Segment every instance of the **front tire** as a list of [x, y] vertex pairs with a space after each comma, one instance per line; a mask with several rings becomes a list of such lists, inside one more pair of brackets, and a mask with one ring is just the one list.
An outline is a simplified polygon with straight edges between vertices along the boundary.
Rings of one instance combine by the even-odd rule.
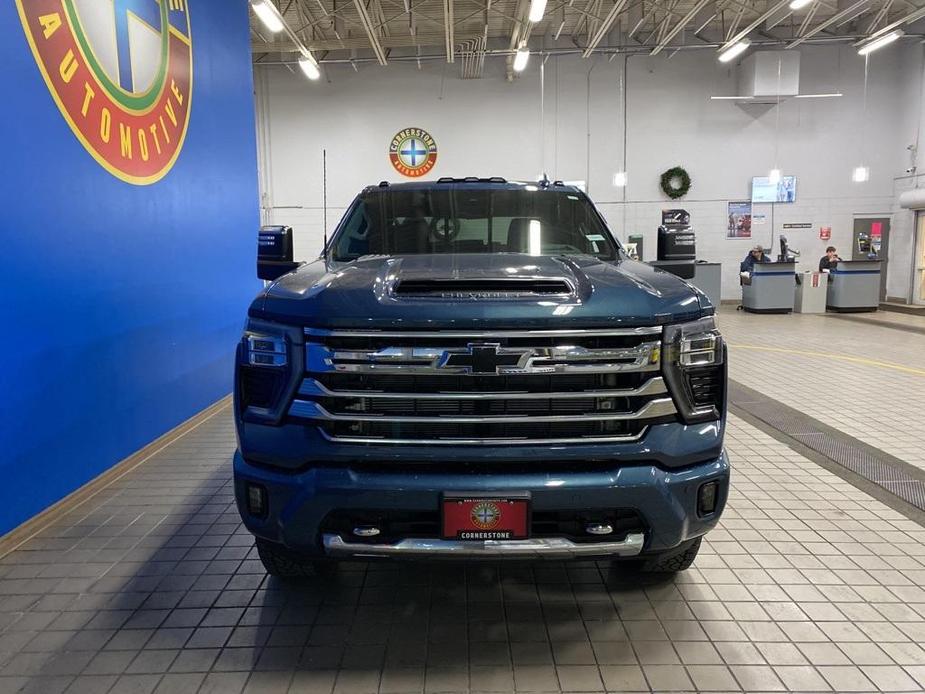
[[680, 546], [680, 547], [660, 555], [655, 556], [644, 561], [640, 567], [640, 571], [646, 573], [676, 573], [690, 568], [697, 556], [703, 539], [699, 537]]
[[330, 575], [332, 570], [331, 563], [320, 560], [312, 560], [289, 550], [281, 545], [256, 538], [255, 542], [259, 558], [267, 573], [272, 576], [285, 579], [296, 579]]

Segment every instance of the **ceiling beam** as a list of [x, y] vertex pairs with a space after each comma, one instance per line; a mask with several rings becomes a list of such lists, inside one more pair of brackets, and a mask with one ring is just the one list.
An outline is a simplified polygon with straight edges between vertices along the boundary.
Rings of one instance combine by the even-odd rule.
[[668, 44], [673, 39], [690, 23], [697, 14], [713, 0], [699, 0], [669, 32], [660, 40], [658, 44], [652, 51], [650, 55], [654, 56], [661, 52]]
[[454, 38], [454, 24], [453, 20], [454, 14], [454, 0], [443, 0], [444, 23], [446, 63], [454, 63], [454, 49], [455, 45]]
[[868, 38], [879, 36], [907, 24], [910, 24], [925, 17], [925, 6], [922, 6], [901, 18], [883, 27], [872, 34]]
[[803, 36], [808, 29], [820, 6], [818, 2], [814, 2], [809, 8], [805, 16], [797, 33], [798, 38], [799, 37]]
[[588, 58], [593, 52], [596, 47], [605, 36], [610, 29], [617, 17], [626, 5], [627, 0], [617, 0], [604, 19], [582, 54], [582, 58]]
[[354, 0], [354, 4], [357, 10], [362, 25], [366, 32], [369, 43], [379, 64], [384, 66], [388, 64], [385, 53], [374, 28], [364, 0]]
[[840, 21], [845, 17], [851, 15], [861, 8], [869, 4], [870, 0], [860, 0], [847, 8], [827, 19], [805, 33], [785, 47], [787, 50], [794, 48], [827, 28]]
[[719, 48], [720, 52], [744, 39], [749, 33], [771, 17], [774, 16], [783, 9], [788, 6], [791, 0], [780, 0], [769, 9], [750, 24], [744, 29], [738, 32], [731, 38], [727, 39], [726, 43]]

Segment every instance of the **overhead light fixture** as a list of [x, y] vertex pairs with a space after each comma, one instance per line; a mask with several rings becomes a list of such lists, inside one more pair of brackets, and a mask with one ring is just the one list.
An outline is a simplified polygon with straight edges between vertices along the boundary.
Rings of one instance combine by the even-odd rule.
[[251, 5], [254, 12], [264, 25], [269, 32], [278, 33], [284, 29], [284, 24], [277, 8], [270, 0], [252, 0]]
[[713, 100], [751, 100], [755, 97], [751, 96], [711, 96], [710, 99]]
[[858, 50], [858, 54], [863, 56], [871, 53], [901, 38], [905, 33], [901, 30], [897, 29], [875, 38], [861, 45]]
[[529, 61], [530, 53], [526, 47], [521, 47], [516, 52], [513, 63], [513, 70], [516, 72], [522, 72], [526, 67]]
[[547, 3], [547, 0], [531, 0], [531, 2], [528, 16], [529, 22], [536, 23], [543, 19]]
[[814, 98], [830, 98], [841, 97], [844, 95], [841, 93], [818, 93], [814, 94], [801, 94], [795, 95], [795, 98], [811, 99]]
[[721, 51], [718, 57], [719, 61], [724, 63], [729, 62], [747, 50], [751, 43], [747, 39], [743, 39], [728, 47]]
[[814, 0], [793, 0], [789, 5], [789, 9], [794, 11], [801, 9], [810, 4]]
[[307, 56], [299, 59], [299, 65], [305, 75], [311, 80], [318, 80], [321, 75], [319, 67], [314, 58]]
[[779, 183], [781, 179], [781, 171], [776, 168], [769, 171], [768, 180], [769, 184], [775, 185]]
[[852, 179], [855, 183], [863, 183], [868, 181], [870, 172], [868, 167], [864, 166], [858, 166], [853, 170]]
[[627, 174], [625, 171], [621, 171], [614, 174], [613, 181], [613, 185], [616, 187], [625, 187], [627, 184]]

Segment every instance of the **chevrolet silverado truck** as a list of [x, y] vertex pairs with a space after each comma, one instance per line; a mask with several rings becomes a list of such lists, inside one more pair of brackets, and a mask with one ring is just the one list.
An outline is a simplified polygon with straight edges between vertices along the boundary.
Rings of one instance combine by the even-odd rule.
[[235, 494], [244, 525], [255, 535], [258, 554], [271, 576], [307, 576], [336, 560], [364, 558], [602, 559], [629, 562], [642, 571], [671, 572], [689, 568], [705, 534], [717, 524], [727, 498], [730, 470], [723, 444], [726, 407], [726, 347], [714, 321], [714, 307], [703, 293], [674, 276], [629, 258], [583, 191], [560, 183], [510, 183], [500, 179], [466, 178], [368, 187], [354, 200], [319, 258], [273, 280], [253, 301], [236, 359], [235, 411], [239, 448], [234, 457]]

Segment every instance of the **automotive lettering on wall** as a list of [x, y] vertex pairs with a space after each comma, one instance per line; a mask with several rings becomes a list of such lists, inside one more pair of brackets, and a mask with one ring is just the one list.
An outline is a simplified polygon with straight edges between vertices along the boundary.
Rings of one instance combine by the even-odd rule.
[[39, 68], [53, 98], [77, 138], [102, 167], [121, 180], [138, 185], [152, 184], [167, 174], [181, 152], [189, 121], [192, 95], [192, 48], [187, 0], [16, 0], [22, 24]]
[[809, 229], [813, 227], [813, 223], [784, 223], [783, 226], [784, 229]]
[[437, 146], [433, 137], [425, 130], [415, 127], [401, 130], [392, 138], [389, 149], [389, 157], [393, 166], [401, 175], [411, 178], [416, 178], [424, 175], [431, 171], [437, 161]]

